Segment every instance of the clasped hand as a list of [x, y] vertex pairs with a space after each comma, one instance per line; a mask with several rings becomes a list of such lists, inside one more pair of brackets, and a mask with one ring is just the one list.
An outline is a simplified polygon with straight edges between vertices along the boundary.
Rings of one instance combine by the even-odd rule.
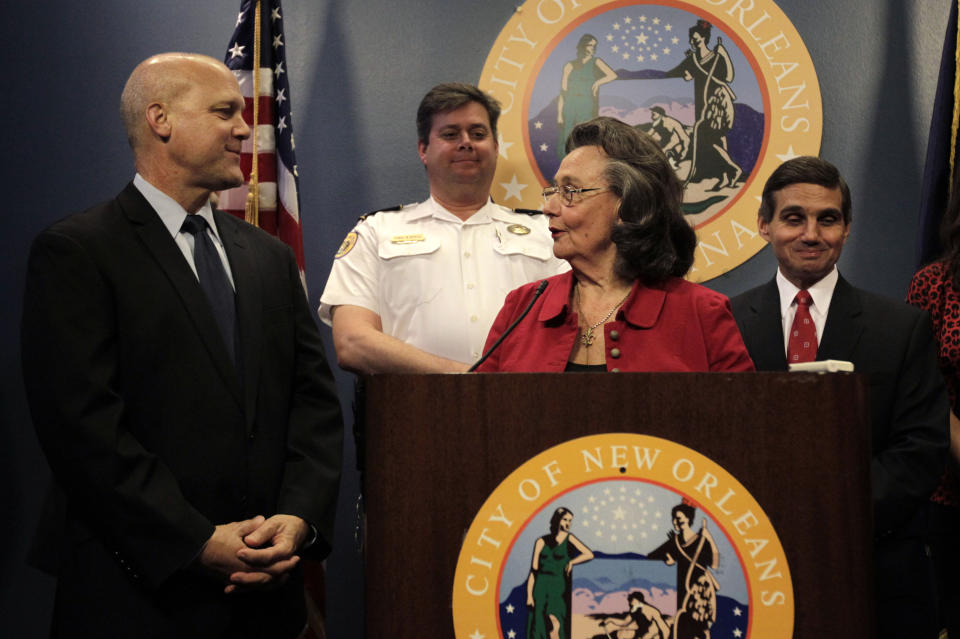
[[267, 518], [259, 516], [243, 521], [217, 525], [213, 534], [202, 550], [198, 559], [201, 566], [227, 582], [224, 592], [262, 588], [278, 585], [286, 581], [290, 572], [299, 561], [299, 556], [295, 554], [307, 536], [309, 528], [305, 521], [296, 516], [280, 514]]

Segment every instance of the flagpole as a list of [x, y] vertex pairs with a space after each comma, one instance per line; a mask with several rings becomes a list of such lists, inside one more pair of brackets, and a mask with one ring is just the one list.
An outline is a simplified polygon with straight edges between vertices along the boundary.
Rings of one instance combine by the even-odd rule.
[[276, 236], [293, 249], [301, 275], [304, 264], [296, 156], [294, 146], [290, 89], [287, 73], [285, 47], [280, 0], [239, 0], [240, 10], [225, 56], [226, 65], [236, 73], [246, 103], [252, 100], [252, 107], [245, 103], [244, 117], [253, 130], [243, 145], [241, 160], [244, 168], [244, 179], [242, 184], [221, 194], [221, 209]]
[[248, 223], [259, 226], [259, 164], [258, 141], [260, 78], [261, 39], [261, 0], [256, 0], [255, 9], [253, 45], [254, 52], [253, 67], [253, 91], [252, 144], [253, 149], [251, 170], [248, 183], [249, 187], [246, 204], [245, 219]]

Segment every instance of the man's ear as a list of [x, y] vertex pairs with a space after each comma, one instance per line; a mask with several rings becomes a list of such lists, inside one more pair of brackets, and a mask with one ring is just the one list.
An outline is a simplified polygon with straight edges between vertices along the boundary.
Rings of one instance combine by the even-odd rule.
[[425, 155], [427, 147], [427, 144], [422, 142], [418, 141], [418, 154], [422, 163], [425, 165]]
[[147, 106], [145, 113], [147, 124], [155, 135], [165, 141], [170, 137], [172, 127], [167, 106], [160, 102], [154, 102]]
[[770, 242], [769, 223], [762, 216], [758, 216], [757, 221], [757, 225], [759, 234], [769, 243]]

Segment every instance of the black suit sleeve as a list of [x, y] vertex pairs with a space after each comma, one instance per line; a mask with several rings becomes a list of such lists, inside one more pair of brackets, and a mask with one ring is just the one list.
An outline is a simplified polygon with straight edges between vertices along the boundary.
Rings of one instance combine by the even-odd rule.
[[215, 527], [184, 498], [174, 476], [163, 462], [143, 447], [127, 428], [128, 407], [124, 404], [118, 353], [117, 309], [113, 291], [80, 240], [63, 233], [47, 231], [35, 240], [29, 259], [22, 323], [22, 357], [25, 385], [36, 431], [59, 484], [66, 490], [74, 518], [80, 519], [118, 559], [133, 566], [148, 586], [157, 586], [174, 571], [190, 563]]
[[[948, 404], [945, 386], [937, 366], [935, 346], [927, 312], [910, 313], [912, 324], [901, 327], [909, 334], [902, 357], [893, 392], [889, 427], [884, 441], [874, 441], [872, 468], [876, 533], [882, 536], [903, 525], [916, 511], [918, 505], [926, 501], [940, 478], [948, 445]], [[876, 411], [877, 404], [875, 400], [872, 404]]]
[[306, 553], [319, 559], [329, 553], [332, 536], [342, 457], [343, 425], [341, 410], [333, 378], [326, 359], [321, 337], [306, 298], [292, 251], [288, 250], [288, 277], [286, 285], [290, 287], [293, 304], [295, 339], [295, 368], [288, 431], [287, 456], [278, 512], [300, 516], [316, 528], [319, 537]]

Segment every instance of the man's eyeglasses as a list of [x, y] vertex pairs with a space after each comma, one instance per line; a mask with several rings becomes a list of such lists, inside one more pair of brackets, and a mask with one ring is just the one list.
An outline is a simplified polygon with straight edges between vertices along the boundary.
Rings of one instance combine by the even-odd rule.
[[609, 187], [573, 187], [569, 185], [551, 186], [547, 187], [542, 190], [542, 195], [545, 205], [553, 195], [559, 195], [564, 203], [569, 207], [573, 204], [576, 196], [583, 193], [593, 191], [602, 191]]

